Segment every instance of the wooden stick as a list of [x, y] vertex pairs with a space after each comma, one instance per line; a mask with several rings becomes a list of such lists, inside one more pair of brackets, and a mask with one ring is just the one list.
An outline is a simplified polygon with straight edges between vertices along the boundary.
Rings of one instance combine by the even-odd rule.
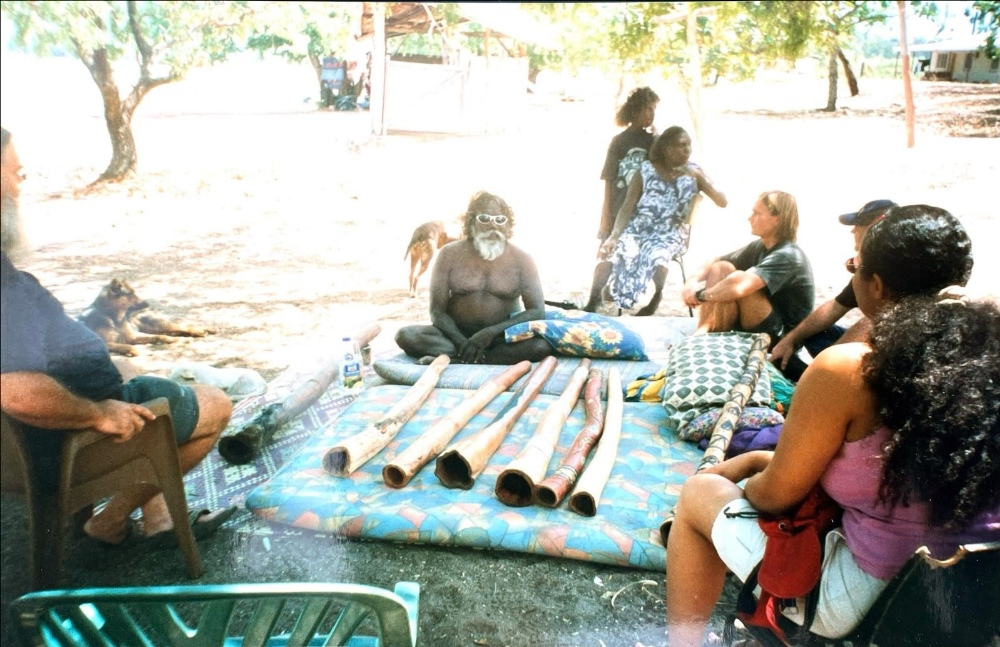
[[[754, 391], [761, 372], [765, 370], [766, 352], [770, 344], [770, 336], [759, 332], [752, 343], [748, 354], [746, 367], [740, 379], [731, 391], [726, 403], [724, 404], [718, 420], [714, 426], [708, 445], [695, 473], [725, 460], [725, 454], [741, 413]], [[660, 536], [664, 546], [666, 546], [670, 528], [675, 517], [675, 511], [671, 510], [660, 526]]]
[[556, 356], [549, 356], [540, 362], [526, 381], [513, 395], [501, 411], [495, 416], [493, 421], [478, 433], [459, 442], [444, 451], [438, 458], [436, 463], [435, 474], [444, 486], [454, 488], [471, 489], [475, 478], [481, 473], [489, 459], [495, 452], [520, 416], [537, 394], [554, 369], [557, 363]]
[[398, 489], [404, 487], [423, 466], [442, 451], [467, 422], [484, 408], [499, 394], [507, 390], [510, 386], [531, 369], [531, 362], [525, 360], [508, 368], [505, 372], [491, 379], [426, 431], [382, 470], [383, 480], [387, 486]]
[[[218, 444], [218, 451], [223, 458], [232, 464], [246, 464], [254, 459], [262, 446], [269, 443], [276, 430], [296, 418], [309, 408], [327, 391], [338, 373], [339, 367], [337, 360], [329, 360], [322, 366], [299, 387], [281, 400], [266, 406], [236, 433], [222, 437]], [[381, 332], [381, 326], [376, 322], [365, 326], [357, 332], [354, 338], [367, 345]]]
[[554, 473], [535, 486], [533, 493], [535, 502], [546, 507], [556, 508], [576, 481], [589, 453], [600, 437], [604, 424], [604, 415], [602, 407], [601, 392], [603, 381], [603, 375], [600, 369], [591, 369], [586, 384], [584, 398], [586, 413], [586, 422]]
[[585, 516], [595, 516], [602, 492], [611, 474], [617, 456], [622, 426], [624, 402], [620, 375], [617, 368], [611, 367], [609, 371], [607, 391], [607, 411], [601, 437], [592, 459], [580, 477], [570, 497], [569, 506], [571, 510]]
[[535, 482], [543, 478], [565, 422], [577, 402], [589, 372], [591, 361], [585, 357], [576, 368], [559, 399], [548, 408], [538, 425], [533, 436], [516, 457], [501, 474], [496, 483], [495, 494], [500, 501], [510, 506], [521, 507], [528, 505], [533, 501], [533, 493]]
[[421, 377], [390, 410], [387, 414], [358, 433], [330, 449], [323, 458], [324, 469], [329, 474], [342, 477], [348, 476], [386, 446], [397, 434], [399, 430], [413, 415], [434, 389], [441, 374], [451, 361], [447, 355], [440, 355], [430, 364]]

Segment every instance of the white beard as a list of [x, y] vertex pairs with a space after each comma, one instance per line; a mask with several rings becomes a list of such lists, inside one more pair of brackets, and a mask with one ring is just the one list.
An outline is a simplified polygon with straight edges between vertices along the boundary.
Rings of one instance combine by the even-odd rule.
[[0, 247], [12, 262], [25, 260], [27, 253], [27, 243], [24, 233], [20, 216], [18, 203], [14, 197], [6, 194], [0, 203]]
[[506, 247], [506, 238], [501, 232], [495, 231], [491, 231], [475, 235], [472, 242], [476, 250], [485, 261], [492, 261], [502, 255]]

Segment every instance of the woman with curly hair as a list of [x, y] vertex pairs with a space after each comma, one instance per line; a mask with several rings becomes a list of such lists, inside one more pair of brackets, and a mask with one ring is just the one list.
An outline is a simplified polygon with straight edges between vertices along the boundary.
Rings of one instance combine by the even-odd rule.
[[633, 308], [652, 278], [656, 290], [649, 303], [637, 312], [638, 316], [653, 315], [660, 302], [670, 260], [686, 252], [690, 231], [689, 219], [699, 193], [706, 193], [720, 208], [727, 205], [726, 196], [716, 189], [700, 167], [690, 161], [691, 139], [683, 128], [674, 125], [655, 139], [649, 151], [649, 159], [643, 162], [629, 184], [626, 195], [609, 234], [599, 250], [601, 258], [595, 269], [589, 300], [583, 310], [595, 312], [605, 285], [609, 285], [611, 297], [620, 308]]
[[890, 580], [920, 546], [927, 546], [935, 557], [949, 557], [960, 544], [1000, 539], [1000, 307], [994, 302], [973, 302], [956, 294], [972, 272], [971, 243], [962, 225], [949, 212], [922, 204], [898, 208], [868, 231], [857, 258], [848, 263], [861, 310], [875, 322], [869, 342], [835, 345], [819, 355], [799, 381], [775, 452], [752, 452], [727, 460], [690, 478], [682, 490], [667, 547], [667, 620], [670, 645], [699, 645], [710, 614], [720, 594], [728, 569], [744, 581], [762, 558], [766, 540], [756, 518], [757, 513], [779, 514], [793, 509], [818, 483], [843, 510], [842, 526], [827, 535], [817, 608], [810, 632], [829, 638], [844, 637], [858, 624]]
[[603, 242], [611, 232], [615, 217], [624, 199], [629, 182], [647, 156], [655, 135], [653, 124], [656, 108], [659, 101], [658, 95], [649, 87], [641, 87], [633, 90], [616, 114], [616, 125], [625, 129], [611, 140], [601, 176], [605, 183], [604, 197], [598, 238]]

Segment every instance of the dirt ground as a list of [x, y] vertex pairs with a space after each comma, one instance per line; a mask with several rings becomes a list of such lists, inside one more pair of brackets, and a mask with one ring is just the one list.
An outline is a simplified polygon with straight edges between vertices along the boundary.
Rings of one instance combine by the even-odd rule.
[[[582, 301], [592, 273], [602, 190], [598, 177], [613, 127], [614, 100], [606, 94], [568, 102], [555, 95], [530, 95], [524, 119], [502, 134], [474, 136], [398, 133], [379, 138], [370, 135], [370, 114], [318, 110], [308, 98], [314, 84], [302, 70], [267, 63], [223, 66], [193, 73], [187, 81], [153, 91], [134, 119], [140, 167], [134, 179], [89, 191], [81, 190], [104, 169], [110, 154], [97, 94], [80, 63], [66, 60], [36, 62], [3, 53], [3, 126], [13, 132], [27, 174], [21, 204], [34, 254], [24, 265], [76, 315], [112, 277], [121, 277], [165, 313], [217, 329], [213, 336], [144, 349], [135, 362], [143, 371], [165, 374], [182, 360], [251, 368], [270, 380], [296, 362], [323, 352], [340, 336], [374, 320], [384, 327], [375, 344], [376, 355], [395, 351], [392, 334], [399, 325], [426, 319], [428, 274], [416, 299], [408, 297], [405, 249], [414, 226], [431, 219], [454, 220], [475, 190], [486, 189], [504, 196], [517, 213], [514, 241], [536, 257], [548, 299]], [[1000, 161], [1000, 86], [915, 82], [918, 123], [915, 149], [905, 148], [901, 82], [862, 79], [862, 95], [844, 99], [836, 114], [815, 111], [825, 100], [825, 81], [792, 76], [704, 89], [704, 130], [693, 155], [730, 200], [727, 210], [705, 203], [696, 216], [687, 271], [750, 240], [747, 216], [758, 193], [779, 188], [797, 196], [801, 214], [800, 241], [813, 263], [820, 302], [836, 294], [849, 279], [842, 262], [852, 254], [851, 235], [835, 218], [875, 198], [943, 206], [963, 218], [973, 237], [976, 262], [971, 288], [1000, 295], [1000, 259], [988, 248], [999, 239], [996, 186]], [[565, 561], [498, 556], [498, 576], [544, 583], [553, 573], [575, 569]], [[683, 96], [664, 82], [656, 122], [660, 131], [678, 122], [692, 130]], [[659, 587], [636, 588], [641, 614], [662, 619], [662, 575], [637, 573], [615, 579], [615, 585], [653, 575]], [[468, 625], [466, 636], [516, 636], [527, 616], [515, 612], [491, 616], [489, 632]], [[673, 267], [659, 315], [686, 315], [678, 297], [680, 278]], [[456, 604], [467, 597], [464, 574], [452, 584]], [[414, 546], [413, 559], [431, 559], [435, 551]], [[441, 556], [460, 564], [466, 553], [441, 551]], [[578, 644], [605, 644], [599, 633]], [[595, 608], [567, 600], [586, 616]], [[597, 587], [587, 576], [580, 589]], [[561, 589], [555, 597], [579, 595]]]

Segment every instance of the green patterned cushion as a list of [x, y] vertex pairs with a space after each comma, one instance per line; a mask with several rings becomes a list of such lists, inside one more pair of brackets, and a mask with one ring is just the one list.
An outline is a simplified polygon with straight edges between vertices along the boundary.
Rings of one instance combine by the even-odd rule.
[[[744, 374], [748, 353], [756, 335], [748, 333], [729, 332], [690, 336], [674, 345], [667, 366], [667, 378], [662, 397], [663, 405], [668, 413], [667, 427], [671, 430], [681, 434], [690, 421], [716, 407], [721, 407], [727, 400], [732, 389]], [[764, 371], [757, 381], [755, 389], [747, 406], [768, 406], [770, 399], [770, 378]]]

